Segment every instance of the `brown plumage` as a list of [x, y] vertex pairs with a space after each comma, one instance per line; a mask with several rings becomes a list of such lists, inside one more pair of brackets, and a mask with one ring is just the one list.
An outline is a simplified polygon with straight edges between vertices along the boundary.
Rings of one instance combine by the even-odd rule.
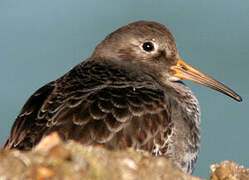
[[139, 21], [123, 27], [108, 35], [104, 41], [97, 46], [92, 56], [75, 67], [69, 72], [60, 78], [44, 86], [32, 95], [23, 107], [12, 128], [10, 136], [4, 147], [8, 149], [15, 148], [23, 150], [29, 150], [40, 141], [42, 137], [56, 130], [64, 140], [71, 139], [78, 141], [86, 145], [102, 145], [107, 148], [116, 150], [131, 147], [139, 151], [148, 151], [153, 154], [167, 157], [186, 172], [191, 173], [198, 153], [200, 141], [200, 117], [198, 101], [189, 88], [179, 80], [185, 78], [200, 83], [224, 93], [240, 101], [240, 97], [222, 84], [203, 74], [180, 60], [174, 39], [168, 29], [164, 26], [155, 22]]

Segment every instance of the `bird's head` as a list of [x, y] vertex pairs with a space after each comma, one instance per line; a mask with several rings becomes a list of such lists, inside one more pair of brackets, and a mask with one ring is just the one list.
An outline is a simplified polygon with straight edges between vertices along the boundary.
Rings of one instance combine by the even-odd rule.
[[98, 57], [115, 61], [118, 63], [124, 63], [138, 68], [146, 73], [156, 77], [162, 80], [166, 83], [170, 82], [170, 83], [178, 81], [182, 79], [186, 79], [206, 86], [221, 92], [233, 98], [238, 101], [242, 101], [242, 98], [232, 90], [223, 84], [219, 82], [189, 65], [180, 59], [174, 38], [170, 31], [163, 25], [155, 22], [145, 21], [138, 21], [122, 27], [110, 34], [97, 46], [93, 54], [93, 57]]

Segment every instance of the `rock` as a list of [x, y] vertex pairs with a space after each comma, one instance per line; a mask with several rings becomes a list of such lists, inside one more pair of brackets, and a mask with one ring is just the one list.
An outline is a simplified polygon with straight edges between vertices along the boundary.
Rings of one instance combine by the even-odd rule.
[[234, 162], [230, 161], [225, 161], [219, 164], [215, 164], [211, 165], [210, 170], [211, 168], [211, 176], [210, 180], [249, 180], [249, 169], [245, 169], [244, 167], [239, 165]]
[[[32, 180], [30, 179], [45, 180], [49, 179], [58, 180], [124, 180], [201, 180], [201, 178], [195, 177], [184, 173], [165, 158], [152, 156], [146, 153], [139, 153], [131, 149], [124, 151], [113, 151], [107, 150], [100, 146], [85, 146], [73, 141], [63, 142], [56, 133], [53, 133], [46, 137], [31, 151], [24, 152], [16, 150], [0, 150], [0, 179], [17, 179]], [[218, 165], [212, 165], [212, 180], [229, 180], [248, 179], [248, 170], [243, 169], [234, 163], [228, 161], [227, 165], [222, 164]], [[228, 177], [231, 179], [226, 179]]]

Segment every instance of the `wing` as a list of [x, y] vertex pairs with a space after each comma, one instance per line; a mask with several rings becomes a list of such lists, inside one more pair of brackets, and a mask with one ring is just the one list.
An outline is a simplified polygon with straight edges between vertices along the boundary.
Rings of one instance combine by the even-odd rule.
[[12, 125], [11, 133], [4, 146], [4, 148], [10, 149], [11, 148], [17, 147], [19, 145], [20, 150], [21, 149], [26, 149], [23, 147], [27, 146], [29, 147], [32, 145], [23, 143], [20, 142], [28, 142], [29, 144], [29, 140], [26, 140], [29, 135], [35, 132], [31, 132], [33, 126], [32, 126], [41, 107], [44, 102], [53, 90], [54, 88], [53, 82], [50, 83], [37, 90], [28, 100], [23, 107], [15, 122], [13, 126]]
[[[169, 114], [165, 107], [163, 93], [149, 89], [145, 87], [141, 88], [136, 88], [129, 86], [121, 88], [110, 87], [106, 87], [91, 93], [82, 101], [72, 100], [73, 103], [68, 104], [57, 116], [53, 118], [54, 122], [51, 122], [51, 127], [46, 134], [56, 130], [65, 139], [73, 139], [85, 144], [102, 144], [111, 149], [122, 149], [128, 147], [135, 147], [136, 149], [153, 148], [147, 143], [154, 139], [159, 132], [167, 132], [169, 125]], [[160, 139], [165, 137], [156, 137]], [[147, 145], [150, 147], [145, 147]]]
[[[94, 65], [89, 66], [85, 65], [83, 73], [79, 68], [74, 69], [52, 85], [46, 85], [35, 93], [25, 105], [21, 113], [18, 117], [12, 129], [11, 135], [6, 145], [7, 148], [31, 149], [44, 136], [54, 131], [56, 131], [64, 140], [71, 139], [81, 142], [83, 144], [101, 144], [110, 149], [121, 149], [129, 147], [134, 147], [135, 149], [148, 150], [152, 150], [156, 144], [165, 145], [170, 124], [170, 113], [165, 101], [165, 96], [163, 91], [156, 88], [151, 82], [147, 83], [142, 79], [135, 80], [138, 76], [132, 78], [124, 76], [128, 73], [123, 72], [119, 69]], [[129, 84], [129, 78], [133, 82]]]

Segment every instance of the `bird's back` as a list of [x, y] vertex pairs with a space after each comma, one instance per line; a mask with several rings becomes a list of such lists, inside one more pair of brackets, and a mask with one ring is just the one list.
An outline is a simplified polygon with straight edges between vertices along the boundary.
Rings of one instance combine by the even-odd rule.
[[[85, 144], [100, 143], [108, 143], [116, 134], [125, 133], [123, 129], [132, 129], [132, 127], [126, 128], [132, 124], [139, 126], [147, 126], [144, 124], [139, 125], [141, 121], [135, 120], [144, 117], [152, 116], [164, 111], [165, 107], [163, 91], [156, 88], [153, 80], [145, 81], [146, 77], [135, 77], [135, 74], [130, 74], [123, 69], [120, 69], [110, 64], [89, 62], [78, 65], [68, 73], [59, 79], [44, 86], [34, 93], [26, 103], [17, 118], [12, 130], [11, 135], [5, 146], [9, 148], [30, 149], [45, 135], [53, 131], [58, 131], [64, 139], [75, 139]], [[158, 129], [148, 124], [147, 125], [153, 128]], [[148, 136], [152, 135], [155, 133], [149, 133]], [[35, 134], [36, 131], [41, 134]]]

